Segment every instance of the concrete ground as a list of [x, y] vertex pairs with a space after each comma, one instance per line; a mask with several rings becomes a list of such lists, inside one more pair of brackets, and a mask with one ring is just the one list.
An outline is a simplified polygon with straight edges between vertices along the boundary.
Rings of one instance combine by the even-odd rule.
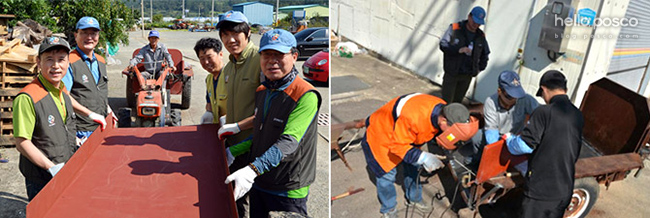
[[[332, 123], [335, 124], [365, 118], [389, 100], [400, 95], [417, 92], [440, 96], [440, 86], [390, 65], [368, 55], [359, 55], [352, 58], [332, 57], [331, 65], [332, 97]], [[376, 189], [374, 183], [374, 175], [367, 170], [363, 152], [358, 142], [365, 132], [363, 128], [355, 138], [356, 130], [349, 130], [343, 133], [339, 146], [344, 146], [351, 140], [350, 145], [345, 148], [345, 155], [353, 170], [349, 171], [332, 151], [331, 172], [331, 195], [335, 196], [361, 187], [366, 190], [331, 202], [331, 217], [379, 217], [380, 204], [376, 196]], [[588, 217], [649, 217], [650, 210], [647, 206], [650, 202], [646, 194], [650, 192], [650, 172], [642, 170], [638, 178], [633, 178], [634, 170], [626, 180], [613, 182], [607, 191], [601, 184], [599, 198]], [[399, 217], [472, 217], [473, 213], [468, 208], [448, 209], [454, 194], [455, 183], [450, 177], [449, 171], [446, 167], [437, 171], [430, 177], [421, 177], [423, 188], [423, 198], [425, 203], [433, 205], [434, 211], [430, 214], [425, 214], [406, 208], [404, 196], [399, 178], [396, 185]], [[516, 205], [520, 203], [516, 196], [507, 200], [502, 200], [491, 206], [481, 206], [479, 217], [502, 217], [502, 212], [512, 213]], [[456, 196], [456, 202], [460, 201], [460, 196]], [[650, 165], [646, 159], [645, 166]], [[429, 149], [435, 149], [430, 144]]]
[[[171, 48], [179, 49], [184, 54], [184, 60], [193, 67], [195, 75], [192, 82], [192, 93], [191, 108], [182, 111], [182, 125], [198, 125], [201, 117], [205, 111], [205, 79], [208, 73], [202, 69], [193, 49], [195, 42], [204, 37], [212, 37], [219, 38], [218, 32], [196, 32], [160, 30], [161, 34], [160, 42]], [[25, 190], [24, 179], [18, 170], [19, 154], [15, 148], [0, 148], [0, 154], [10, 162], [8, 163], [0, 163], [0, 206], [0, 217], [25, 217], [25, 208], [28, 203]], [[326, 121], [325, 125], [318, 125], [319, 136], [318, 141], [317, 171], [316, 180], [311, 186], [308, 204], [308, 214], [313, 217], [327, 217], [329, 212], [328, 206], [329, 196], [328, 184], [329, 180], [329, 127]], [[129, 32], [130, 46], [121, 45], [119, 53], [114, 58], [122, 63], [108, 66], [109, 90], [109, 103], [116, 112], [120, 107], [126, 107], [125, 92], [126, 77], [122, 76], [121, 71], [127, 66], [133, 51], [143, 46], [148, 42], [139, 31]], [[322, 96], [323, 100], [319, 113], [323, 117], [329, 117], [329, 88], [327, 83], [313, 83]], [[172, 95], [172, 107], [180, 106], [180, 96]], [[260, 34], [253, 34], [250, 41], [259, 46]], [[301, 72], [303, 60], [296, 63], [296, 67]], [[227, 62], [228, 53], [224, 48], [224, 62]]]

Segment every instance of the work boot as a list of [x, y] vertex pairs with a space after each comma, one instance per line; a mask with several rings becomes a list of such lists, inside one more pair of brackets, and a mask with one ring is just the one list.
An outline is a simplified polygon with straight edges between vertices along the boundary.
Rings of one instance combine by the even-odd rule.
[[398, 212], [396, 207], [390, 210], [386, 213], [382, 213], [382, 214], [381, 218], [398, 218]]
[[406, 201], [405, 204], [407, 207], [407, 209], [411, 207], [413, 207], [417, 210], [423, 213], [427, 213], [432, 211], [432, 207], [423, 203], [424, 202], [414, 202]]

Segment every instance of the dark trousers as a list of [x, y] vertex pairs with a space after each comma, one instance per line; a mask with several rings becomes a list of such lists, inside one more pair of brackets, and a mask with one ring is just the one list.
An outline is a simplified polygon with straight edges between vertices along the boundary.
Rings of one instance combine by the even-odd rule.
[[473, 77], [469, 75], [462, 75], [450, 74], [446, 72], [443, 78], [442, 89], [442, 98], [448, 103], [456, 102], [458, 103], [462, 102], [463, 99], [466, 94], [471, 82]]
[[43, 189], [46, 184], [47, 183], [43, 184], [36, 183], [26, 179], [25, 182], [28, 199], [30, 201]]
[[559, 218], [563, 217], [565, 210], [569, 204], [571, 199], [571, 195], [569, 198], [562, 200], [539, 200], [531, 198], [525, 196], [522, 205], [522, 218]]
[[285, 211], [298, 213], [307, 216], [307, 205], [306, 205], [308, 196], [304, 198], [300, 198], [298, 199], [278, 196], [274, 195], [258, 190], [252, 187], [249, 193], [250, 199], [250, 218], [265, 218], [269, 217], [269, 212], [274, 211]]

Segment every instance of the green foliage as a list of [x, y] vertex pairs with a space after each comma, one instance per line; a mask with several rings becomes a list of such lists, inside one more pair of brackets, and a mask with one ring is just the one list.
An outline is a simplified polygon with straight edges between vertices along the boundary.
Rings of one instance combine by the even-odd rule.
[[[182, 15], [182, 1], [178, 0], [153, 0], [153, 14], [160, 13], [167, 17], [175, 17], [180, 18]], [[189, 9], [189, 13], [185, 13], [186, 17], [197, 17], [200, 8], [202, 18], [203, 17], [209, 17], [212, 6], [212, 0], [185, 0], [185, 9]], [[276, 0], [214, 0], [214, 8], [215, 16], [221, 13], [232, 10], [232, 5], [247, 2], [257, 1], [275, 6], [276, 4]], [[280, 0], [280, 7], [295, 5], [318, 4], [324, 6], [328, 6], [329, 0]], [[140, 1], [125, 0], [128, 7], [133, 7], [139, 14], [140, 8]], [[150, 2], [151, 1], [145, 0], [144, 3], [145, 16], [149, 16], [150, 12], [149, 11], [151, 7]]]
[[100, 24], [101, 31], [98, 47], [104, 47], [107, 43], [116, 44], [120, 43], [129, 44], [128, 35], [125, 31], [135, 23], [134, 16], [129, 8], [120, 0], [76, 0], [74, 1], [64, 0], [0, 0], [0, 12], [3, 13], [17, 15], [13, 23], [26, 19], [32, 19], [41, 24], [47, 27], [55, 33], [62, 32], [68, 37], [69, 41], [75, 44], [73, 34], [76, 29], [76, 24], [79, 19], [85, 16], [91, 16], [96, 18]]
[[154, 16], [153, 14], [152, 22], [155, 23], [162, 23], [163, 21], [163, 15], [161, 14], [155, 14]]
[[56, 32], [60, 31], [60, 27], [56, 26], [57, 22], [58, 21], [48, 14], [52, 9], [48, 1], [44, 0], [2, 0], [0, 3], [0, 14], [13, 14], [17, 17], [8, 24], [13, 27], [17, 21], [21, 21], [27, 19], [31, 19], [49, 28], [51, 31]]

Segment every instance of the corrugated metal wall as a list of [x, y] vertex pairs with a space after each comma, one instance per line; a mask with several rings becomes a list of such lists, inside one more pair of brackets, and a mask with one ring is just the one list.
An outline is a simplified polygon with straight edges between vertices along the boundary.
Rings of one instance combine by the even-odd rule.
[[[650, 70], [648, 66], [650, 59], [650, 17], [647, 15], [650, 14], [650, 0], [631, 0], [626, 13], [625, 18], [631, 19], [633, 18], [638, 20], [638, 25], [634, 26], [623, 26], [619, 35], [614, 53], [611, 60], [607, 75], [607, 77], [638, 93], [644, 93], [650, 79]], [[607, 27], [598, 27], [602, 29]]]
[[252, 4], [242, 5], [233, 7], [233, 10], [242, 12], [248, 19], [250, 24], [259, 24], [267, 26], [273, 24], [273, 6], [268, 4], [260, 3], [254, 3]]

